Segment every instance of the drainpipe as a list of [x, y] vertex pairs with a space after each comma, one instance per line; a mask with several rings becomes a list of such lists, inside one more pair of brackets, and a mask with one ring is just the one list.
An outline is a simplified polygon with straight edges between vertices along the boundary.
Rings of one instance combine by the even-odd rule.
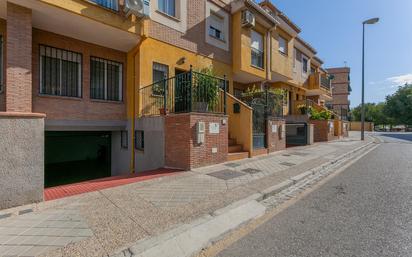
[[132, 54], [133, 62], [133, 78], [132, 91], [133, 89], [132, 98], [132, 106], [133, 106], [131, 126], [131, 159], [130, 163], [131, 167], [131, 173], [134, 174], [135, 172], [135, 130], [136, 108], [136, 75], [137, 77], [136, 70], [136, 65], [139, 65], [140, 63], [136, 64], [136, 56], [139, 52], [140, 51], [140, 47], [145, 40], [147, 39], [147, 35], [145, 30], [145, 26], [146, 25], [142, 24], [142, 32], [140, 41], [138, 43], [133, 51], [134, 51], [133, 56]]
[[265, 81], [262, 82], [262, 86], [263, 86], [269, 82], [270, 82], [271, 78], [271, 60], [271, 35], [273, 31], [277, 28], [277, 25], [276, 25], [272, 27], [266, 32], [266, 74]]

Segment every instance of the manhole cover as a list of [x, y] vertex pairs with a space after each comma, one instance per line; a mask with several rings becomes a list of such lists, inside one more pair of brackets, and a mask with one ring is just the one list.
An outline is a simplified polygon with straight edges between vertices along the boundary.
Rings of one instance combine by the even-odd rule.
[[225, 165], [225, 166], [233, 168], [240, 166], [242, 165], [238, 163], [228, 163], [226, 164]]
[[246, 174], [235, 171], [227, 169], [228, 170], [223, 170], [211, 173], [207, 174], [209, 175], [220, 179], [226, 180], [229, 180], [238, 177], [243, 176]]
[[310, 154], [306, 153], [298, 152], [295, 152], [291, 153], [292, 155], [301, 156], [306, 156]]
[[287, 162], [283, 162], [279, 164], [282, 164], [280, 165], [289, 166], [293, 166], [297, 164]]
[[255, 174], [260, 172], [262, 171], [258, 169], [248, 168], [246, 169], [244, 169], [241, 171], [249, 174]]

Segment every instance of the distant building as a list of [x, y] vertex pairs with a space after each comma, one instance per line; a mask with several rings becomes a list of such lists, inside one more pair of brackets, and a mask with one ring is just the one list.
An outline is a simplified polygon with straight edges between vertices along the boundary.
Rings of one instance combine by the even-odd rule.
[[338, 114], [343, 118], [341, 119], [347, 120], [349, 109], [350, 111], [350, 105], [349, 96], [351, 91], [350, 80], [350, 67], [339, 67], [337, 68], [333, 68], [327, 69], [327, 72], [335, 78], [332, 81], [332, 92], [333, 100], [327, 103], [328, 107]]

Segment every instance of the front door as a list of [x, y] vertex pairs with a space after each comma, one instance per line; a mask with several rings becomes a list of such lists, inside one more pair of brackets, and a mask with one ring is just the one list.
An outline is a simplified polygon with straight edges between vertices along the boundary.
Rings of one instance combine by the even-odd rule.
[[267, 124], [266, 117], [266, 107], [265, 100], [261, 98], [256, 98], [252, 100], [251, 106], [253, 109], [253, 148], [255, 149], [259, 149], [266, 148], [266, 122]]
[[191, 107], [191, 101], [190, 99], [191, 95], [190, 80], [189, 73], [183, 70], [177, 69], [175, 71], [175, 77], [174, 81], [175, 85], [174, 90], [174, 109], [176, 113], [181, 112], [186, 112], [190, 111]]

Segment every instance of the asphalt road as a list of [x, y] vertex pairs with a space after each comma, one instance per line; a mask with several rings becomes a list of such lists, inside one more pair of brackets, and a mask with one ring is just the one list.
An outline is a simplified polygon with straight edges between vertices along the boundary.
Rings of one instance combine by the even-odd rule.
[[405, 257], [412, 256], [412, 134], [386, 133], [380, 136], [384, 141], [381, 145], [344, 171], [333, 178], [246, 236], [222, 251], [218, 256], [223, 257], [319, 257], [323, 256], [356, 257], [372, 256], [377, 257], [389, 256], [394, 257]]

